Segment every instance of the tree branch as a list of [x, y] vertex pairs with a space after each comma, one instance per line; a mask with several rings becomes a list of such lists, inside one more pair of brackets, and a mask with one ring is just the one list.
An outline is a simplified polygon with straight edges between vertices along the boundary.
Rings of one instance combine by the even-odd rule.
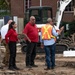
[[11, 0], [5, 0], [5, 1], [9, 7], [10, 1]]

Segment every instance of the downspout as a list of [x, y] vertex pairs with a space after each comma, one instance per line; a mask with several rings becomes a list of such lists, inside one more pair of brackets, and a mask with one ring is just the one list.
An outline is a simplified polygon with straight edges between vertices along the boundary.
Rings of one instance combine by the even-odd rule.
[[42, 0], [40, 0], [40, 8], [42, 5]]

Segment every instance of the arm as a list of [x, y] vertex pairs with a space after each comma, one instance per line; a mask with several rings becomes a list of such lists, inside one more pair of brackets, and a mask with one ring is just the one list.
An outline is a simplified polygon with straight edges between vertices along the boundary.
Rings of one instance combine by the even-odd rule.
[[59, 35], [60, 35], [64, 28], [64, 27], [65, 26], [61, 27], [57, 32], [54, 27], [52, 30], [53, 35], [57, 37]]
[[28, 41], [31, 42], [31, 41], [27, 35], [27, 34], [29, 30], [29, 26], [27, 24], [24, 29], [22, 34], [23, 34]]
[[27, 39], [30, 43], [31, 41], [28, 36], [24, 33], [23, 34]]
[[41, 31], [40, 36], [41, 48], [44, 48], [44, 46], [42, 38], [42, 33]]
[[9, 38], [12, 33], [12, 30], [9, 30], [5, 36], [5, 40], [7, 44], [9, 42]]
[[64, 26], [62, 26], [58, 32], [57, 30], [58, 34], [59, 36], [64, 29]]

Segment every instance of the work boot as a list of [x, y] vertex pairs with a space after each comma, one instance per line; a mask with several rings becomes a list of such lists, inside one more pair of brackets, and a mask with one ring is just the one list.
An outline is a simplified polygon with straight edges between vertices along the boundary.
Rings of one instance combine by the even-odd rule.
[[14, 67], [10, 67], [7, 69], [12, 70], [14, 71], [16, 69]]
[[27, 68], [32, 68], [32, 66], [30, 65], [26, 65]]
[[48, 67], [43, 70], [50, 70], [52, 68], [48, 68]]
[[20, 70], [18, 67], [14, 66], [15, 71], [16, 70]]
[[38, 65], [34, 65], [36, 64], [30, 66], [34, 67], [38, 67]]

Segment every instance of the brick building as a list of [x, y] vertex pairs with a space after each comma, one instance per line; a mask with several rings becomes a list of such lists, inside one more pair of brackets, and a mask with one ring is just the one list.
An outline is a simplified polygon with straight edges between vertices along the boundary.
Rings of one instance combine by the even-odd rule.
[[[26, 9], [31, 6], [40, 6], [40, 1], [42, 1], [42, 6], [52, 6], [53, 12], [53, 17], [55, 18], [56, 13], [57, 9], [57, 4], [58, 0], [11, 0], [11, 14], [14, 15], [15, 15], [22, 18], [26, 15], [24, 15]], [[74, 17], [73, 14], [74, 16], [73, 9], [73, 0], [67, 7], [65, 11], [64, 12], [63, 17], [63, 21], [72, 21]]]
[[21, 18], [24, 17], [24, 0], [11, 0], [11, 15], [13, 16], [17, 16]]
[[[22, 31], [24, 27], [24, 19], [26, 15], [25, 14], [25, 10], [31, 6], [41, 6], [39, 5], [44, 6], [51, 6], [53, 11], [53, 18], [55, 18], [58, 4], [57, 4], [59, 0], [11, 0], [11, 15], [14, 16], [18, 16], [18, 32]], [[74, 1], [73, 3], [74, 0], [72, 0], [72, 1], [66, 8], [63, 15], [62, 21], [71, 22], [74, 18], [74, 12], [73, 8], [74, 4], [73, 5]], [[43, 2], [40, 2], [41, 1]]]
[[[63, 16], [63, 21], [72, 21], [74, 18], [73, 14], [74, 16], [73, 7], [74, 3], [73, 5], [74, 1], [73, 3], [74, 0], [66, 7], [66, 11], [65, 9]], [[57, 16], [56, 15], [57, 7], [58, 0], [42, 0], [42, 6], [52, 6], [53, 12], [53, 17]], [[40, 4], [40, 0], [31, 0], [31, 6], [39, 6]]]

